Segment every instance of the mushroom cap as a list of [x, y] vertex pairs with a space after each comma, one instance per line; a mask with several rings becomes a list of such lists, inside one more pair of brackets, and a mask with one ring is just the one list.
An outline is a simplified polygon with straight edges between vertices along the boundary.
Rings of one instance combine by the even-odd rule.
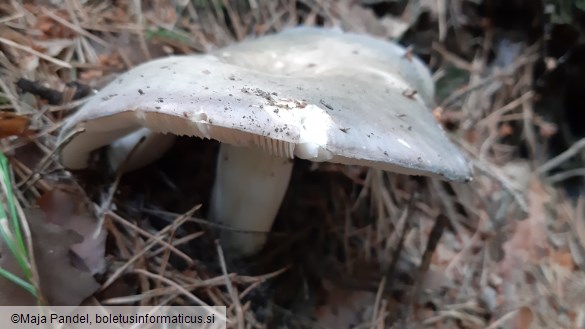
[[417, 59], [405, 55], [406, 50], [395, 44], [364, 35], [317, 28], [295, 28], [278, 34], [247, 41], [204, 55], [176, 56], [151, 61], [131, 69], [101, 90], [78, 111], [67, 119], [60, 136], [61, 141], [74, 130], [85, 129], [61, 148], [61, 160], [68, 169], [86, 168], [90, 152], [144, 127], [156, 132], [207, 138], [238, 146], [256, 146], [274, 155], [347, 164], [363, 165], [405, 174], [434, 176], [450, 180], [467, 181], [472, 173], [463, 155], [448, 139], [430, 112], [434, 90], [429, 70]]
[[[434, 84], [429, 71], [425, 64], [416, 57], [404, 58], [406, 50], [397, 44], [380, 40], [373, 37], [352, 33], [344, 33], [340, 30], [309, 27], [300, 27], [286, 30], [278, 34], [270, 35], [248, 42], [237, 43], [228, 47], [220, 49], [214, 52], [227, 62], [236, 65], [280, 75], [307, 75], [319, 74], [328, 70], [338, 70], [349, 65], [361, 65], [361, 61], [371, 69], [397, 74], [410, 86], [418, 92], [428, 106], [432, 106], [434, 94]], [[405, 61], [411, 62], [405, 66]]]

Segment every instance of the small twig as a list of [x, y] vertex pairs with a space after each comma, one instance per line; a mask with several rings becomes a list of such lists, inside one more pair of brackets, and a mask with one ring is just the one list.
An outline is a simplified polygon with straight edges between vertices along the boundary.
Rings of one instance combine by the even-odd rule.
[[[177, 253], [177, 252], [182, 254], [184, 259], [191, 265], [194, 264], [193, 260], [179, 250], [177, 249], [172, 249], [173, 247], [177, 248], [176, 247], [191, 241], [205, 234], [205, 232], [201, 231], [197, 232], [195, 232], [181, 238], [177, 239], [171, 242], [169, 247], [161, 247], [158, 249], [152, 252], [152, 256], [157, 256], [164, 251], [169, 250], [173, 251], [173, 252]], [[187, 257], [187, 259], [184, 258]]]
[[97, 215], [98, 221], [97, 228], [93, 235], [94, 239], [100, 235], [105, 219], [106, 213], [110, 210], [113, 199], [118, 187], [120, 181], [130, 160], [137, 150], [141, 144], [145, 141], [146, 137], [144, 135], [133, 147], [130, 151], [126, 156], [121, 164], [117, 169], [115, 178], [107, 193], [106, 198], [102, 203], [97, 210]]
[[232, 279], [232, 282], [237, 282], [241, 284], [244, 283], [253, 283], [241, 293], [239, 297], [241, 299], [248, 295], [250, 292], [261, 284], [268, 280], [278, 276], [285, 272], [289, 270], [291, 266], [290, 265], [285, 267], [274, 272], [262, 275], [257, 277], [237, 276]]
[[573, 169], [564, 171], [544, 178], [549, 184], [555, 184], [568, 179], [581, 176], [585, 177], [585, 168], [576, 168], [578, 169]]
[[463, 235], [464, 229], [458, 219], [457, 212], [453, 204], [453, 200], [449, 196], [447, 191], [442, 184], [444, 183], [435, 179], [431, 179], [431, 184], [434, 190], [435, 190], [435, 194], [438, 198], [440, 202], [443, 206], [447, 215], [447, 218], [451, 226], [464, 243], [468, 243], [468, 238], [464, 233]]
[[108, 49], [112, 46], [102, 39], [88, 32], [82, 28], [73, 24], [68, 21], [57, 15], [52, 11], [42, 7], [43, 13], [52, 19], [66, 27], [76, 32], [81, 35], [91, 39], [102, 46]]
[[27, 46], [24, 46], [7, 39], [0, 37], [0, 43], [2, 43], [20, 50], [27, 52], [52, 63], [62, 67], [71, 69], [72, 67], [69, 63], [59, 60], [39, 52]]
[[[165, 247], [163, 247], [163, 254], [158, 273], [160, 275], [164, 275], [165, 272], [167, 268], [171, 253], [171, 248]], [[176, 231], [178, 227], [179, 226], [173, 225], [173, 227], [170, 232], [168, 236], [168, 245], [172, 246], [174, 242], [176, 235]], [[201, 235], [203, 233], [201, 232], [197, 232]]]
[[[177, 289], [172, 286], [167, 286], [165, 287], [157, 288], [134, 295], [130, 295], [121, 297], [115, 297], [100, 301], [105, 305], [110, 305], [131, 304], [140, 301], [145, 298], [150, 298], [162, 296], [176, 293]], [[224, 276], [222, 276], [200, 281], [199, 283], [192, 283], [183, 285], [184, 288], [189, 291], [204, 287], [210, 287], [224, 285]]]
[[397, 277], [396, 273], [401, 255], [404, 248], [407, 233], [411, 226], [411, 222], [409, 219], [414, 203], [414, 197], [412, 194], [407, 207], [404, 211], [404, 215], [400, 216], [404, 218], [403, 225], [399, 240], [395, 250], [394, 251], [392, 256], [392, 260], [389, 266], [383, 275], [384, 278], [386, 278], [385, 285], [386, 291], [391, 291], [397, 288], [397, 283], [395, 279]]
[[[130, 259], [124, 264], [117, 269], [105, 282], [100, 289], [103, 290], [113, 283], [127, 268], [157, 244], [168, 245], [166, 241], [162, 240], [162, 236], [164, 236], [170, 230], [174, 227], [180, 225], [186, 221], [199, 206], [196, 206], [190, 210], [182, 216], [178, 218], [172, 223], [168, 225], [153, 236], [151, 240], [141, 251], [137, 253]], [[171, 248], [175, 247], [168, 247]]]
[[497, 180], [514, 198], [516, 202], [520, 207], [524, 213], [528, 213], [528, 206], [525, 198], [522, 192], [519, 188], [518, 184], [514, 184], [501, 170], [485, 160], [479, 159], [475, 153], [473, 147], [463, 140], [455, 140], [455, 142], [461, 146], [471, 155], [476, 159], [471, 159], [473, 166], [489, 176]]
[[409, 304], [414, 303], [420, 296], [422, 285], [424, 275], [428, 272], [431, 263], [432, 257], [437, 247], [449, 220], [447, 218], [444, 214], [440, 214], [437, 218], [429, 235], [426, 247], [422, 256], [419, 267], [414, 277], [414, 281], [415, 287], [409, 297]]
[[11, 21], [14, 20], [21, 18], [25, 15], [21, 13], [17, 13], [0, 19], [0, 24], [6, 24], [6, 23]]
[[517, 314], [519, 310], [519, 308], [510, 311], [501, 317], [490, 324], [486, 329], [490, 329], [503, 328], [506, 323], [514, 318]]
[[534, 160], [538, 156], [537, 151], [537, 143], [536, 136], [533, 123], [534, 117], [534, 113], [532, 105], [528, 98], [522, 98], [522, 107], [524, 135], [525, 135], [528, 146], [531, 159]]
[[[16, 113], [21, 114], [25, 113], [20, 105], [19, 97], [12, 91], [2, 77], [1, 79], [0, 77], [0, 89], [4, 91], [4, 95], [2, 95], [2, 97], [9, 100], [9, 101]], [[1, 63], [0, 63], [1, 66], [3, 64]]]
[[386, 278], [384, 275], [381, 280], [377, 291], [373, 308], [372, 320], [372, 324], [371, 329], [375, 329], [376, 325], [378, 322], [379, 312], [380, 306], [382, 299], [383, 294], [385, 290], [386, 282]]
[[237, 41], [243, 40], [245, 38], [246, 34], [246, 30], [242, 26], [239, 15], [233, 10], [231, 3], [234, 1], [223, 0], [223, 4], [225, 9], [227, 12], [232, 24], [233, 28], [235, 32]]
[[571, 146], [571, 147], [557, 156], [551, 159], [536, 169], [535, 173], [542, 175], [547, 172], [560, 165], [572, 157], [578, 154], [585, 146], [585, 138], [582, 138]]
[[[270, 232], [250, 230], [236, 229], [230, 226], [217, 223], [213, 223], [205, 219], [192, 217], [188, 219], [193, 222], [201, 225], [207, 227], [234, 232], [252, 234], [270, 235], [272, 237], [285, 236], [289, 237], [290, 233], [286, 232], [270, 231]], [[156, 215], [169, 216], [175, 217], [179, 215], [179, 214], [174, 213], [162, 210], [154, 209], [139, 209], [143, 212]]]
[[147, 271], [142, 269], [135, 269], [133, 272], [144, 275], [152, 279], [160, 280], [170, 286], [174, 287], [185, 296], [190, 299], [197, 304], [205, 308], [209, 312], [224, 321], [231, 323], [228, 319], [221, 314], [217, 313], [216, 310], [194, 295], [182, 286], [175, 282], [169, 279], [164, 277]]
[[52, 157], [56, 154], [67, 144], [75, 137], [81, 133], [85, 132], [85, 128], [78, 128], [65, 137], [55, 148], [40, 161], [32, 172], [22, 181], [16, 186], [22, 190], [22, 191], [26, 191], [31, 185], [26, 184], [36, 175], [45, 168], [47, 164], [49, 164]]
[[144, 31], [144, 16], [142, 8], [142, 1], [138, 0], [133, 0], [132, 3], [136, 13], [136, 24], [139, 28], [135, 30], [137, 31], [140, 47], [146, 59], [148, 60], [152, 59], [152, 57], [147, 44]]
[[220, 264], [225, 282], [225, 285], [232, 300], [232, 305], [234, 306], [236, 313], [237, 325], [238, 329], [245, 329], [244, 314], [240, 301], [239, 296], [228, 275], [227, 268], [223, 251], [219, 241], [216, 240], [215, 242]]
[[445, 39], [447, 35], [448, 26], [447, 11], [447, 1], [445, 0], [436, 0], [437, 14], [438, 18], [439, 32], [439, 41], [443, 42]]
[[432, 45], [432, 49], [436, 51], [441, 55], [449, 62], [453, 65], [458, 68], [469, 72], [473, 72], [473, 67], [471, 63], [447, 50], [447, 49], [444, 45], [440, 43], [434, 42]]

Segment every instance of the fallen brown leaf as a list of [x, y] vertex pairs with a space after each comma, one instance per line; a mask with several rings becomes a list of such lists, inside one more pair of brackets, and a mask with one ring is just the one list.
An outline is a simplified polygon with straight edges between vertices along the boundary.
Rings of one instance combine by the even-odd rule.
[[[79, 242], [81, 238], [73, 231], [64, 229], [47, 221], [40, 210], [36, 209], [25, 209], [26, 219], [30, 227], [36, 265], [39, 273], [42, 295], [49, 305], [58, 305], [69, 306], [78, 305], [86, 298], [91, 295], [100, 287], [90, 273], [78, 269], [72, 266], [69, 254], [69, 250], [72, 245]], [[11, 306], [36, 305], [37, 303], [34, 297], [20, 287], [0, 277], [0, 305]], [[18, 265], [4, 244], [4, 240], [0, 240], [0, 251], [2, 256], [0, 260], [0, 266], [20, 277], [24, 277]]]
[[537, 264], [545, 256], [549, 254], [547, 239], [546, 224], [546, 204], [550, 202], [550, 195], [544, 189], [541, 182], [534, 177], [529, 184], [528, 190], [529, 210], [527, 218], [517, 223], [514, 234], [504, 245], [505, 257], [501, 264], [501, 267], [504, 273], [512, 272], [526, 264]]
[[29, 125], [29, 120], [27, 117], [8, 112], [0, 112], [0, 138], [3, 138], [11, 136], [22, 136], [26, 132]]
[[521, 307], [518, 311], [515, 321], [515, 323], [514, 328], [519, 329], [527, 329], [531, 328], [531, 327], [534, 317], [533, 313], [531, 309], [527, 307]]
[[[87, 268], [92, 274], [101, 273], [105, 268], [105, 244], [106, 234], [105, 230], [98, 230], [98, 221], [90, 212], [87, 208], [83, 196], [78, 194], [64, 186], [57, 186], [56, 188], [43, 194], [37, 201], [37, 203], [46, 216], [48, 221], [67, 229], [71, 229], [82, 237], [82, 241], [71, 246], [71, 250], [82, 260]], [[96, 231], [100, 233], [96, 236]]]
[[367, 291], [356, 291], [346, 290], [325, 280], [323, 283], [325, 290], [328, 292], [327, 301], [324, 305], [317, 307], [315, 314], [316, 321], [321, 327], [328, 328], [350, 328], [366, 320], [371, 320], [367, 318], [369, 309], [376, 297], [375, 293]]

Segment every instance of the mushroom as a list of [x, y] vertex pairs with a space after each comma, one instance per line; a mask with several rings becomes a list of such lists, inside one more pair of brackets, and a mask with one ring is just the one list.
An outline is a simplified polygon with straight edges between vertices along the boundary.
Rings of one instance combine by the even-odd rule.
[[113, 143], [111, 162], [115, 167], [140, 137], [147, 137], [148, 145], [140, 145], [128, 167], [135, 168], [162, 155], [172, 143], [172, 135], [196, 136], [221, 142], [210, 208], [209, 219], [234, 228], [221, 233], [221, 243], [235, 255], [252, 255], [264, 245], [267, 234], [250, 234], [242, 231], [269, 232], [289, 184], [294, 157], [314, 161], [366, 166], [403, 174], [432, 176], [447, 180], [470, 181], [471, 172], [465, 157], [448, 139], [428, 109], [433, 103], [434, 86], [429, 71], [424, 64], [399, 45], [368, 36], [331, 29], [301, 27], [243, 42], [202, 55], [176, 56], [153, 60], [133, 68], [102, 89], [65, 122], [59, 140], [80, 128], [84, 129], [62, 147], [60, 153], [64, 166], [73, 169], [86, 168], [90, 152]]

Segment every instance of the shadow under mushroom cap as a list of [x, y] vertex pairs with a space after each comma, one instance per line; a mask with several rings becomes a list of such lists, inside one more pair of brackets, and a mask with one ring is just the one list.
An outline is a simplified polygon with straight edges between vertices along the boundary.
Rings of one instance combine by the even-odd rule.
[[432, 115], [428, 106], [432, 102], [433, 86], [429, 72], [419, 60], [404, 56], [405, 50], [396, 45], [367, 36], [313, 28], [301, 28], [271, 36], [243, 42], [207, 55], [176, 56], [147, 62], [122, 75], [95, 95], [76, 113], [67, 120], [60, 136], [61, 140], [77, 127], [86, 129], [62, 148], [61, 155], [64, 165], [74, 169], [85, 168], [90, 152], [142, 127], [147, 127], [157, 132], [208, 138], [239, 146], [257, 146], [272, 154], [287, 157], [295, 156], [311, 160], [364, 165], [404, 174], [425, 175], [460, 181], [469, 180], [471, 173], [466, 159], [448, 139]]

